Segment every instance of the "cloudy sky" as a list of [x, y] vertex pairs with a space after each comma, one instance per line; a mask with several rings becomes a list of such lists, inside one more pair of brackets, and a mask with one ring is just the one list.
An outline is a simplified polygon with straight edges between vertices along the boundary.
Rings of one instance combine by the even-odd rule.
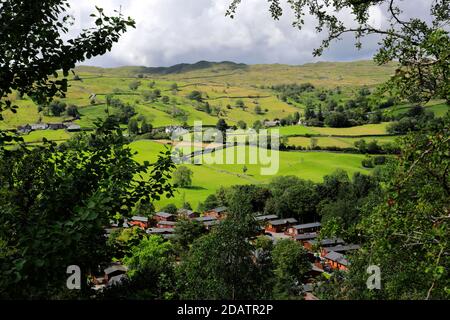
[[[71, 12], [77, 20], [69, 35], [74, 36], [82, 29], [93, 25], [93, 20], [88, 15], [95, 11], [95, 5], [102, 7], [109, 13], [121, 9], [122, 13], [135, 19], [138, 28], [128, 31], [107, 55], [89, 60], [86, 64], [108, 67], [127, 65], [160, 66], [167, 66], [183, 62], [190, 63], [201, 60], [218, 61], [226, 60], [251, 64], [269, 63], [301, 64], [318, 60], [335, 61], [343, 61], [371, 58], [377, 46], [377, 39], [371, 37], [365, 41], [363, 49], [358, 51], [353, 44], [354, 39], [350, 36], [332, 46], [321, 58], [312, 57], [312, 49], [318, 46], [323, 36], [315, 32], [313, 19], [306, 16], [306, 26], [300, 31], [292, 26], [292, 16], [287, 9], [280, 21], [275, 21], [269, 16], [267, 0], [244, 0], [234, 20], [224, 15], [231, 0], [71, 0]], [[425, 12], [430, 0], [408, 0], [406, 11]], [[371, 12], [371, 23], [375, 26], [386, 23], [382, 10], [375, 8]], [[352, 22], [350, 14], [343, 11], [342, 16], [346, 21]]]

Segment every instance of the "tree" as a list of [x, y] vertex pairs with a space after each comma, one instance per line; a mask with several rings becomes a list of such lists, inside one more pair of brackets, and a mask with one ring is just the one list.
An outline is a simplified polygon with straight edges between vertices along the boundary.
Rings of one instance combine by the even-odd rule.
[[174, 84], [171, 84], [170, 88], [173, 92], [177, 92], [178, 91], [178, 87], [177, 83], [172, 83]]
[[332, 127], [340, 128], [349, 126], [349, 122], [347, 117], [345, 113], [339, 112], [330, 112], [325, 118], [325, 125]]
[[243, 100], [241, 99], [237, 99], [239, 100], [236, 100], [235, 104], [236, 108], [245, 109], [245, 104]]
[[259, 131], [259, 130], [263, 128], [263, 126], [260, 120], [256, 120], [253, 124], [253, 129], [257, 131], [258, 133]]
[[58, 117], [63, 113], [66, 111], [66, 107], [67, 107], [66, 103], [59, 101], [52, 101], [51, 103], [50, 101], [49, 108], [48, 106], [50, 112], [53, 116]]
[[135, 135], [139, 133], [139, 127], [137, 119], [133, 119], [135, 118], [131, 119], [130, 119], [128, 123], [128, 132], [133, 135]]
[[66, 114], [71, 117], [76, 118], [80, 116], [80, 114], [76, 105], [70, 104], [66, 109]]
[[128, 266], [129, 270], [127, 274], [130, 278], [131, 283], [127, 285], [132, 288], [132, 295], [125, 298], [131, 299], [168, 299], [173, 298], [175, 277], [174, 266], [175, 260], [173, 254], [173, 247], [171, 243], [164, 240], [159, 236], [146, 237], [136, 246], [131, 251], [131, 255], [124, 258], [123, 262]]
[[152, 202], [148, 202], [140, 201], [136, 206], [134, 210], [134, 212], [136, 215], [152, 218], [155, 213], [155, 207], [153, 203]]
[[263, 113], [261, 108], [260, 105], [256, 105], [254, 111], [255, 109], [255, 114], [259, 115]]
[[10, 153], [0, 149], [0, 240], [5, 243], [8, 254], [0, 258], [0, 268], [3, 275], [0, 279], [0, 296], [14, 298], [57, 297], [68, 292], [65, 286], [66, 268], [75, 262], [81, 268], [83, 277], [106, 261], [110, 261], [111, 257], [106, 256], [105, 247], [104, 227], [115, 221], [121, 223], [130, 216], [133, 208], [139, 200], [152, 201], [159, 200], [162, 195], [172, 196], [173, 192], [169, 180], [173, 165], [169, 152], [160, 155], [154, 164], [136, 162], [119, 125], [115, 119], [108, 118], [103, 122], [97, 123], [97, 129], [92, 133], [82, 133], [60, 146], [48, 143], [29, 150], [20, 148]]
[[180, 264], [177, 287], [181, 290], [181, 299], [225, 299], [229, 300], [242, 299], [254, 299], [270, 297], [271, 289], [265, 282], [259, 281], [267, 269], [260, 268], [258, 264], [254, 262], [253, 246], [247, 239], [249, 226], [247, 221], [231, 220], [227, 219], [218, 224], [212, 232], [195, 240], [187, 256]]
[[283, 177], [275, 177], [268, 186], [272, 194], [272, 198], [267, 203], [266, 210], [272, 211], [270, 213], [276, 214], [281, 217], [294, 217], [300, 220], [308, 220], [316, 218], [316, 207], [319, 201], [315, 184], [310, 181], [300, 179], [293, 176], [287, 176]]
[[135, 81], [130, 82], [129, 84], [129, 88], [134, 91], [136, 91], [139, 87], [141, 84], [141, 82], [139, 81], [133, 80]]
[[183, 219], [177, 222], [175, 228], [175, 232], [174, 236], [171, 240], [177, 252], [181, 255], [185, 255], [189, 250], [192, 243], [197, 239], [206, 233], [204, 226], [199, 222], [191, 220]]
[[116, 229], [108, 236], [107, 242], [107, 246], [110, 251], [112, 251], [112, 256], [117, 259], [121, 259], [130, 254], [133, 247], [137, 246], [143, 238], [145, 234], [145, 231], [138, 227], [130, 227], [132, 228]]
[[142, 122], [141, 126], [141, 130], [140, 130], [142, 134], [148, 133], [152, 132], [153, 128], [151, 124], [146, 122], [145, 119]]
[[305, 279], [305, 274], [311, 270], [311, 264], [303, 247], [300, 243], [289, 239], [283, 239], [276, 243], [272, 251], [272, 258], [274, 266], [274, 272], [276, 279], [276, 283], [274, 289], [274, 297], [280, 299], [301, 298], [302, 290], [302, 283]]
[[191, 100], [192, 100], [196, 101], [201, 102], [203, 101], [202, 94], [202, 93], [196, 90], [188, 94], [187, 98]]
[[[450, 136], [449, 132], [450, 116], [448, 113], [443, 122], [434, 128], [415, 133], [411, 133], [401, 142], [401, 153], [398, 161], [390, 162], [385, 168], [382, 177], [381, 192], [370, 204], [364, 207], [363, 218], [357, 229], [365, 240], [363, 248], [351, 260], [352, 266], [348, 274], [335, 284], [340, 290], [327, 292], [324, 298], [364, 299], [447, 299], [450, 284], [448, 271], [450, 266], [448, 256], [449, 240], [449, 228], [448, 209], [450, 205], [450, 178], [448, 169], [450, 165]], [[369, 264], [379, 266], [382, 276], [382, 290], [367, 290], [366, 283], [367, 275], [366, 270]]]
[[201, 211], [205, 211], [213, 209], [219, 206], [219, 202], [216, 196], [217, 195], [212, 194], [210, 195], [208, 195], [204, 202], [199, 204], [198, 211], [203, 212]]
[[171, 203], [172, 204], [169, 204], [162, 208], [161, 211], [164, 212], [175, 215], [176, 213], [177, 215], [177, 210], [178, 210], [175, 204]]
[[244, 167], [242, 169], [244, 176], [248, 170], [247, 166], [244, 165]]
[[[12, 103], [8, 96], [14, 89], [22, 95], [27, 95], [38, 105], [48, 104], [57, 93], [64, 98], [67, 88], [67, 77], [70, 70], [74, 68], [76, 63], [102, 54], [111, 49], [112, 45], [119, 40], [120, 35], [135, 24], [130, 18], [124, 19], [122, 15], [107, 17], [101, 8], [97, 8], [97, 15], [93, 15], [96, 20], [96, 26], [85, 31], [73, 39], [62, 40], [62, 34], [68, 34], [71, 18], [66, 14], [69, 4], [67, 0], [51, 1], [22, 1], [4, 0], [2, 4], [2, 9], [0, 13], [0, 27], [2, 31], [0, 38], [2, 49], [0, 53], [0, 68], [2, 72], [2, 80], [0, 86], [0, 120], [2, 120], [1, 112], [7, 109], [16, 110], [17, 106]], [[0, 135], [0, 145], [6, 139], [11, 140], [12, 138], [2, 131]], [[62, 71], [63, 78], [59, 79], [58, 69]], [[56, 80], [49, 77], [55, 76]]]
[[162, 103], [164, 104], [168, 104], [170, 102], [170, 98], [167, 96], [163, 96], [161, 100]]
[[247, 129], [247, 125], [243, 120], [239, 120], [237, 124], [238, 128], [242, 129], [243, 130]]
[[[423, 102], [428, 101], [433, 97], [440, 97], [449, 102], [450, 96], [448, 75], [450, 67], [448, 63], [450, 40], [447, 30], [444, 26], [449, 22], [449, 2], [445, 0], [438, 0], [430, 2], [429, 19], [424, 19], [420, 16], [405, 18], [401, 17], [401, 2], [396, 0], [381, 0], [367, 1], [339, 0], [327, 2], [323, 4], [314, 0], [292, 0], [290, 4], [296, 18], [293, 24], [301, 30], [305, 22], [304, 16], [306, 12], [316, 18], [318, 22], [316, 29], [319, 33], [324, 31], [328, 33], [321, 46], [313, 51], [314, 56], [322, 54], [324, 49], [329, 47], [333, 40], [339, 40], [344, 34], [351, 33], [356, 37], [356, 48], [362, 48], [361, 39], [366, 36], [375, 35], [381, 37], [380, 46], [374, 58], [378, 64], [385, 64], [392, 61], [400, 63], [393, 77], [384, 85], [384, 90], [389, 91], [398, 97], [415, 102]], [[373, 18], [373, 6], [381, 10], [389, 23], [374, 27], [370, 22]], [[270, 11], [274, 19], [279, 19], [283, 12], [280, 1], [271, 1]], [[243, 0], [233, 0], [226, 14], [233, 18], [238, 5]], [[342, 19], [342, 10], [350, 10], [354, 16], [354, 21], [348, 22]]]
[[192, 178], [193, 172], [188, 167], [184, 166], [179, 166], [173, 175], [174, 180], [174, 184], [182, 188], [187, 188], [191, 186], [192, 184]]

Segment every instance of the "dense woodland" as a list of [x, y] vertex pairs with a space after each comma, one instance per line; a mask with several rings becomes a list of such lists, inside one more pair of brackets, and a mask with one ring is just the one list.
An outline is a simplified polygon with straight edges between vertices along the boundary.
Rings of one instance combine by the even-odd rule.
[[[160, 236], [147, 234], [139, 228], [118, 228], [105, 238], [105, 229], [113, 224], [121, 225], [136, 214], [154, 217], [156, 201], [173, 197], [176, 189], [190, 186], [192, 173], [188, 168], [174, 165], [169, 149], [155, 157], [155, 161], [138, 162], [129, 143], [139, 135], [155, 134], [151, 123], [137, 116], [135, 106], [114, 96], [107, 96], [107, 106], [112, 112], [95, 122], [93, 130], [80, 133], [60, 144], [45, 140], [38, 146], [26, 145], [22, 136], [11, 130], [0, 130], [0, 299], [303, 299], [302, 290], [310, 265], [304, 247], [290, 239], [273, 242], [260, 234], [262, 225], [254, 219], [257, 214], [273, 214], [282, 218], [295, 218], [300, 222], [321, 221], [320, 237], [341, 237], [346, 241], [361, 244], [361, 249], [349, 255], [350, 270], [334, 272], [313, 290], [320, 299], [448, 299], [450, 295], [449, 259], [450, 175], [450, 113], [438, 118], [423, 107], [431, 99], [449, 100], [449, 37], [444, 25], [449, 22], [449, 3], [445, 0], [434, 1], [431, 10], [432, 24], [417, 19], [400, 21], [395, 1], [370, 1], [392, 15], [394, 21], [388, 30], [377, 30], [367, 25], [369, 5], [342, 0], [328, 6], [351, 8], [356, 15], [357, 29], [350, 29], [314, 1], [300, 1], [296, 7], [297, 26], [301, 27], [304, 9], [319, 18], [319, 29], [328, 31], [329, 37], [314, 54], [318, 54], [344, 32], [353, 32], [359, 37], [375, 33], [385, 36], [375, 57], [376, 63], [399, 62], [395, 75], [377, 93], [365, 86], [344, 99], [337, 99], [341, 89], [326, 90], [307, 83], [269, 86], [280, 100], [290, 104], [302, 103], [306, 106], [304, 117], [309, 126], [339, 128], [390, 121], [389, 132], [403, 135], [393, 151], [360, 140], [355, 147], [362, 153], [379, 154], [365, 163], [366, 168], [376, 166], [369, 175], [338, 170], [316, 182], [292, 176], [277, 176], [267, 184], [237, 185], [220, 189], [199, 204], [199, 212], [226, 205], [230, 214], [209, 232], [199, 223], [183, 218], [176, 223], [174, 236], [168, 240]], [[15, 96], [31, 98], [47, 116], [67, 115], [72, 118], [79, 117], [78, 107], [61, 102], [67, 92], [69, 72], [79, 63], [108, 51], [135, 22], [121, 15], [107, 16], [99, 7], [94, 15], [95, 27], [64, 43], [61, 38], [69, 29], [69, 21], [56, 18], [67, 11], [68, 1], [1, 1], [0, 25], [3, 31], [0, 35], [0, 112], [18, 112]], [[119, 285], [94, 292], [88, 280], [116, 260], [128, 266], [127, 279]], [[83, 275], [81, 291], [66, 289], [67, 265], [79, 265]], [[366, 288], [367, 265], [378, 265], [382, 271], [382, 289], [370, 290]], [[198, 90], [193, 90], [186, 98], [195, 102], [201, 112], [219, 114]], [[399, 100], [415, 104], [407, 112], [386, 118], [382, 111]], [[143, 95], [143, 100], [170, 103], [170, 99], [157, 88], [147, 87]], [[293, 113], [278, 120], [285, 126], [300, 121], [300, 114]], [[141, 85], [143, 75], [129, 83], [129, 90], [136, 91]], [[270, 9], [275, 19], [283, 12], [274, 0]], [[229, 127], [223, 118], [215, 126], [222, 132]], [[228, 14], [233, 17], [240, 1], [233, 1]], [[171, 213], [179, 209], [172, 203], [161, 210]], [[239, 98], [231, 108], [246, 108]], [[173, 116], [183, 119], [183, 112], [173, 108]], [[254, 115], [264, 114], [265, 109], [254, 109]], [[183, 208], [192, 209], [187, 198]], [[170, 90], [178, 92], [174, 83]]]

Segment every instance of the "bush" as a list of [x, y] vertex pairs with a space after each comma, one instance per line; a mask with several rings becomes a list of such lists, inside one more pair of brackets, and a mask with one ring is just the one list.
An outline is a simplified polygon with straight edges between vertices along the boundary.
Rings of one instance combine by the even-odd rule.
[[374, 168], [374, 164], [372, 159], [370, 158], [366, 158], [368, 159], [363, 159], [362, 162], [362, 166], [366, 168]]
[[386, 163], [386, 157], [384, 156], [377, 156], [375, 157], [374, 158], [374, 165], [382, 165]]

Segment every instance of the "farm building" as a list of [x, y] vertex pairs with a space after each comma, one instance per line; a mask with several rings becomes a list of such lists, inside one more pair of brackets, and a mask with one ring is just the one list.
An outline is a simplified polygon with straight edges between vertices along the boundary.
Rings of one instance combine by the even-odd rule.
[[48, 124], [44, 123], [39, 123], [37, 124], [32, 124], [30, 125], [31, 131], [41, 130], [45, 130], [48, 129]]
[[267, 127], [274, 127], [279, 126], [281, 122], [279, 120], [276, 120], [272, 121], [264, 121], [264, 126]]
[[274, 233], [284, 232], [288, 227], [293, 225], [297, 223], [298, 221], [294, 218], [288, 218], [286, 219], [272, 220], [268, 222], [266, 228], [265, 227], [266, 232], [276, 232]]
[[66, 126], [66, 130], [69, 132], [77, 132], [81, 131], [81, 126], [80, 126], [76, 124], [69, 124]]
[[52, 130], [56, 130], [65, 129], [66, 127], [66, 125], [62, 123], [49, 123], [48, 125], [48, 129]]
[[316, 222], [313, 223], [302, 224], [298, 225], [292, 226], [287, 229], [286, 233], [292, 236], [295, 236], [301, 234], [315, 232], [319, 231], [321, 224], [322, 223]]

